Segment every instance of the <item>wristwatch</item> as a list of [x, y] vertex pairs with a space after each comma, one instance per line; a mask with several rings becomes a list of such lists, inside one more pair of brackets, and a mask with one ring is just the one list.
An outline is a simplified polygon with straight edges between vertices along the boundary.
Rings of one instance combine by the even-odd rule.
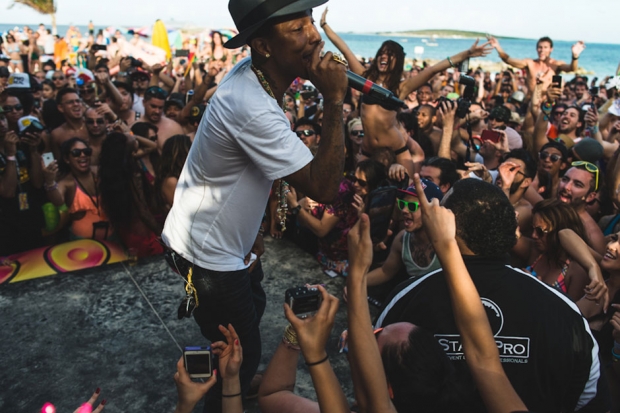
[[291, 209], [290, 210], [291, 214], [294, 215], [298, 215], [298, 214], [301, 209], [301, 205], [299, 205]]

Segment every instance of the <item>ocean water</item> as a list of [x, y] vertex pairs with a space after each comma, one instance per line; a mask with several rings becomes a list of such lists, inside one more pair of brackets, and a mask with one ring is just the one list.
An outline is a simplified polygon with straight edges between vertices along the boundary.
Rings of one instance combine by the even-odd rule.
[[[341, 36], [356, 54], [366, 57], [374, 57], [382, 42], [389, 39], [396, 41], [404, 47], [407, 58], [430, 59], [444, 59], [470, 47], [473, 43], [474, 39], [436, 39], [437, 47], [428, 47], [421, 38], [413, 37], [388, 36], [369, 34], [342, 33]], [[601, 79], [609, 75], [614, 75], [620, 61], [620, 44], [610, 44], [586, 43], [586, 48], [579, 59], [579, 66], [587, 70], [593, 76], [597, 76]], [[536, 39], [500, 39], [503, 49], [511, 56], [517, 58], [536, 58]], [[553, 58], [570, 62], [571, 58], [571, 47], [574, 42], [562, 41], [554, 41]], [[497, 54], [494, 50], [485, 60], [496, 62], [501, 62]], [[0, 24], [0, 34], [16, 26], [15, 24]], [[324, 35], [326, 42], [326, 50], [337, 50]], [[58, 25], [58, 31], [62, 35], [66, 32], [68, 25]], [[414, 54], [416, 45], [425, 49], [422, 54]], [[78, 25], [82, 33], [87, 33], [87, 25]], [[30, 25], [31, 28], [36, 29], [38, 25]], [[95, 31], [103, 27], [96, 26]], [[481, 43], [486, 39], [480, 39]]]

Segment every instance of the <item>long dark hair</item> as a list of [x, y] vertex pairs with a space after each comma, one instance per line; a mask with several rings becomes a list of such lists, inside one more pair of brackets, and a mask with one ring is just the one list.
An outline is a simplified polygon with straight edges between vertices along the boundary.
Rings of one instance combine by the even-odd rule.
[[566, 229], [571, 229], [581, 238], [587, 243], [588, 241], [587, 233], [579, 216], [572, 205], [553, 199], [551, 200], [544, 200], [535, 205], [532, 211], [532, 215], [538, 214], [549, 226], [549, 231], [546, 238], [547, 242], [547, 248], [545, 253], [550, 262], [556, 263], [560, 267], [564, 265], [566, 257], [566, 252], [560, 242], [559, 231]]
[[192, 143], [189, 136], [180, 134], [173, 136], [166, 140], [162, 149], [162, 153], [158, 172], [157, 172], [154, 186], [156, 198], [161, 208], [166, 204], [161, 193], [163, 182], [169, 177], [179, 178], [187, 157]]
[[384, 51], [387, 52], [391, 59], [394, 59], [395, 63], [394, 68], [388, 74], [384, 86], [392, 92], [397, 93], [401, 81], [404, 68], [404, 61], [405, 55], [403, 47], [398, 43], [391, 40], [386, 40], [381, 46], [371, 64], [370, 68], [364, 72], [364, 76], [370, 80], [375, 81], [379, 78], [378, 59]]
[[393, 403], [398, 412], [411, 412], [414, 405], [416, 412], [431, 412], [468, 411], [467, 396], [458, 381], [454, 367], [433, 335], [428, 331], [419, 327], [414, 327], [411, 331], [406, 342], [388, 344], [384, 347], [381, 356], [386, 377], [393, 391]]
[[107, 136], [102, 145], [99, 162], [99, 185], [102, 206], [112, 225], [118, 228], [122, 226], [126, 228], [130, 227], [137, 211], [134, 199], [135, 188], [133, 182], [135, 175], [139, 174], [142, 181], [142, 189], [145, 193], [145, 198], [149, 200], [149, 190], [150, 186], [133, 156], [133, 148], [125, 134], [114, 132]]
[[381, 162], [371, 159], [367, 159], [358, 163], [356, 169], [358, 169], [365, 174], [368, 187], [367, 189], [369, 193], [378, 187], [387, 177], [386, 168]]

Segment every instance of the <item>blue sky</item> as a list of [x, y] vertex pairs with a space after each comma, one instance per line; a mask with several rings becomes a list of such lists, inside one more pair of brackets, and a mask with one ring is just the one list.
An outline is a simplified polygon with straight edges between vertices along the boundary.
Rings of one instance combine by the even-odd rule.
[[[435, 2], [404, 0], [333, 0], [327, 3], [330, 9], [328, 20], [336, 31], [370, 32], [427, 29], [446, 29], [480, 31], [507, 36], [537, 38], [546, 35], [559, 40], [581, 40], [599, 43], [620, 43], [614, 19], [620, 9], [616, 0], [600, 0], [572, 5], [568, 2], [558, 1], [523, 0], [511, 2], [496, 0], [480, 0], [476, 1], [446, 0]], [[234, 25], [227, 10], [228, 0], [194, 0], [183, 2], [176, 0], [142, 0], [131, 2], [124, 0], [58, 0], [57, 24], [86, 24], [90, 18], [97, 25], [127, 25], [136, 26], [152, 24], [156, 19], [183, 21], [210, 28], [230, 27]], [[50, 23], [49, 17], [41, 15], [22, 5], [18, 5], [8, 10], [11, 0], [0, 0], [0, 23], [38, 24], [39, 22]], [[324, 5], [315, 10], [315, 20], [319, 19]], [[143, 4], [143, 9], [137, 6]]]

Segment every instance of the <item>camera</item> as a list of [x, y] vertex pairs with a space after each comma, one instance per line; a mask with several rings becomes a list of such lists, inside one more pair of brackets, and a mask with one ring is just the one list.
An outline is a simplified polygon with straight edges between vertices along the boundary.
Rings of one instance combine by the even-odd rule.
[[140, 60], [133, 58], [135, 57], [130, 57], [131, 61], [131, 65], [132, 67], [141, 68], [142, 66], [142, 62]]
[[185, 367], [191, 379], [192, 378], [207, 378], [212, 376], [213, 370], [212, 356], [210, 347], [185, 347], [183, 353]]
[[312, 86], [308, 85], [304, 85], [302, 91], [301, 89], [300, 93], [303, 97], [306, 100], [313, 99], [318, 97], [318, 93], [317, 89]]
[[466, 75], [461, 75], [459, 79], [459, 85], [465, 86], [464, 92], [461, 97], [457, 101], [457, 106], [456, 117], [461, 118], [465, 118], [469, 112], [470, 107], [472, 103], [471, 101], [475, 94], [476, 90], [476, 82], [474, 78]]
[[303, 318], [309, 315], [316, 313], [318, 310], [322, 301], [322, 297], [321, 293], [316, 287], [296, 287], [286, 290], [285, 295], [285, 301], [291, 309], [298, 317]]

